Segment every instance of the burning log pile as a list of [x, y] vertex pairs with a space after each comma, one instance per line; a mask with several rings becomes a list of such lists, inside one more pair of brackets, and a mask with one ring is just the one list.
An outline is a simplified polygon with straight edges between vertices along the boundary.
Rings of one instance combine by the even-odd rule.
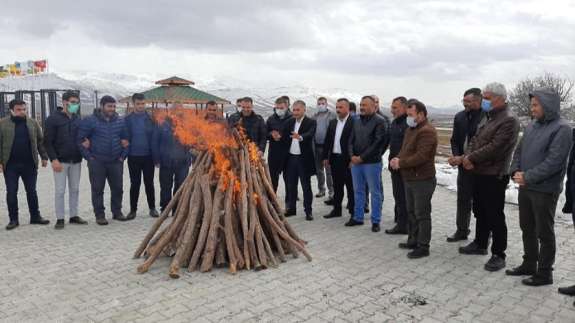
[[241, 129], [229, 129], [224, 124], [207, 122], [202, 115], [181, 110], [156, 113], [157, 122], [171, 122], [177, 139], [183, 144], [199, 151], [191, 172], [145, 237], [135, 253], [134, 258], [144, 256], [145, 260], [138, 268], [139, 273], [147, 272], [156, 259], [163, 255], [172, 257], [168, 276], [179, 279], [181, 268], [206, 272], [215, 267], [228, 266], [230, 273], [243, 269], [261, 269], [276, 267], [290, 255], [295, 258], [302, 254], [311, 262], [311, 257], [305, 248], [305, 241], [298, 237], [286, 219], [272, 186], [267, 165], [259, 155], [256, 145], [248, 140]]

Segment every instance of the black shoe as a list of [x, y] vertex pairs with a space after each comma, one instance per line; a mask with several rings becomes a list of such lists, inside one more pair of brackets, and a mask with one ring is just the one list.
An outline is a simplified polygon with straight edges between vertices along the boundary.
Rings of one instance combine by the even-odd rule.
[[568, 204], [565, 204], [562, 209], [562, 213], [567, 214], [571, 214], [572, 212], [572, 206]]
[[558, 292], [561, 294], [571, 296], [575, 296], [575, 285], [571, 285], [573, 286], [563, 287], [558, 288]]
[[306, 220], [309, 221], [313, 221], [313, 216], [311, 212], [310, 213], [306, 213]]
[[340, 210], [339, 212], [334, 210], [332, 211], [327, 215], [323, 216], [326, 220], [327, 219], [339, 217], [343, 216], [342, 215]]
[[57, 230], [59, 230], [64, 229], [65, 225], [65, 223], [64, 219], [58, 219], [56, 223], [54, 228]]
[[99, 225], [108, 225], [108, 222], [105, 217], [99, 217], [97, 218], [96, 219], [96, 223]]
[[289, 217], [297, 215], [296, 214], [296, 210], [292, 210], [294, 209], [290, 210], [286, 210], [285, 214], [284, 215], [285, 217]]
[[324, 201], [325, 206], [326, 205], [330, 205], [330, 206], [334, 205], [334, 199], [332, 198], [330, 198]]
[[506, 262], [505, 259], [497, 255], [492, 255], [492, 256], [488, 262], [483, 266], [485, 270], [493, 272], [498, 271], [502, 269], [506, 266]]
[[407, 254], [407, 257], [410, 259], [416, 259], [425, 257], [429, 256], [429, 248], [419, 247], [415, 249]]
[[402, 235], [407, 234], [407, 230], [400, 228], [399, 225], [397, 225], [391, 229], [384, 230], [386, 234], [395, 235]]
[[151, 208], [149, 213], [150, 217], [155, 218], [159, 217], [160, 214], [158, 212], [155, 208]]
[[137, 212], [138, 211], [130, 211], [130, 212], [126, 217], [127, 220], [132, 220], [136, 218]]
[[50, 223], [50, 221], [40, 216], [39, 216], [35, 218], [30, 220], [30, 224], [39, 225], [46, 225]]
[[317, 198], [320, 198], [325, 196], [325, 192], [320, 192], [314, 196]]
[[417, 249], [417, 244], [405, 243], [399, 243], [398, 246], [401, 249], [407, 249], [411, 250], [413, 249]]
[[475, 242], [472, 242], [466, 246], [462, 247], [459, 248], [459, 253], [469, 255], [487, 255], [487, 249], [483, 249], [478, 246]]
[[19, 223], [17, 222], [11, 222], [5, 227], [7, 231], [8, 230], [12, 230], [18, 227], [19, 225]]
[[380, 224], [376, 223], [378, 224], [372, 224], [372, 228], [371, 231], [376, 233], [381, 231]]
[[531, 276], [536, 274], [536, 268], [530, 268], [530, 267], [523, 264], [519, 266], [512, 269], [505, 270], [505, 274], [509, 276]]
[[366, 214], [370, 212], [370, 211], [369, 207], [365, 207], [364, 209], [364, 213], [366, 213]]
[[362, 225], [365, 223], [357, 221], [352, 218], [351, 217], [349, 221], [345, 223], [345, 226], [349, 227]]
[[69, 222], [71, 224], [75, 224], [84, 225], [88, 224], [88, 222], [84, 220], [80, 217], [78, 217], [80, 216], [70, 217]]
[[553, 279], [551, 275], [538, 275], [536, 274], [531, 277], [523, 279], [522, 284], [529, 286], [537, 287], [540, 286], [549, 285], [553, 284]]
[[468, 234], [465, 234], [459, 232], [459, 231], [454, 234], [446, 239], [447, 242], [456, 242], [466, 240], [468, 239]]
[[125, 217], [122, 213], [117, 214], [113, 215], [113, 219], [118, 221], [123, 222], [128, 221], [129, 219]]

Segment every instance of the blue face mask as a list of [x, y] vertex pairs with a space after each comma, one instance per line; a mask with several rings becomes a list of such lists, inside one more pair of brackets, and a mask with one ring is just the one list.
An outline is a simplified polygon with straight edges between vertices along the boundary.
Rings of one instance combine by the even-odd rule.
[[417, 126], [417, 122], [416, 122], [414, 117], [409, 116], [406, 118], [406, 122], [409, 127], [414, 128]]
[[481, 105], [482, 110], [486, 112], [490, 112], [488, 111], [492, 110], [492, 105], [490, 100], [484, 99], [483, 98]]

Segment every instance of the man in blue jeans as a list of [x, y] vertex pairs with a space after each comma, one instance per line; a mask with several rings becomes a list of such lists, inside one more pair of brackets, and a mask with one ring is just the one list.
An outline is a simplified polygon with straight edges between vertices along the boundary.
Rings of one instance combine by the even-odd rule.
[[350, 164], [351, 168], [355, 201], [354, 216], [344, 225], [351, 226], [363, 225], [364, 211], [364, 206], [366, 198], [366, 182], [371, 195], [371, 212], [372, 232], [380, 232], [381, 209], [383, 200], [383, 191], [381, 178], [382, 166], [382, 152], [387, 141], [386, 134], [386, 123], [384, 119], [376, 113], [376, 104], [373, 96], [366, 96], [362, 98], [360, 105], [360, 115], [359, 119], [354, 120], [353, 128], [349, 142], [349, 152], [351, 160]]
[[97, 111], [91, 116], [82, 121], [78, 133], [78, 143], [83, 157], [88, 161], [89, 175], [92, 192], [92, 202], [97, 225], [107, 225], [103, 197], [106, 181], [110, 187], [111, 193], [111, 209], [114, 221], [126, 221], [127, 219], [122, 212], [123, 182], [123, 162], [128, 154], [127, 136], [124, 121], [116, 112], [116, 100], [110, 96], [103, 96], [100, 102], [101, 110]]

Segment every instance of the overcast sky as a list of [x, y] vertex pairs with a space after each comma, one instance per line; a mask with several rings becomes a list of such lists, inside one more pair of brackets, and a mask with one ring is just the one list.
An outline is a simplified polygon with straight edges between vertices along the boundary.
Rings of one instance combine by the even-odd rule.
[[360, 93], [377, 93], [386, 100], [399, 95], [417, 97], [431, 105], [446, 106], [458, 104], [465, 89], [492, 81], [500, 81], [511, 87], [519, 79], [549, 71], [575, 79], [575, 0], [462, 1], [458, 0], [421, 1], [399, 0], [352, 0], [348, 1], [326, 0], [241, 0], [174, 0], [170, 1], [126, 0], [109, 1], [35, 0], [21, 1], [3, 0], [0, 18], [0, 65], [20, 60], [47, 58], [53, 71], [90, 71], [135, 74], [187, 75], [201, 79], [246, 80], [246, 84], [300, 84], [316, 88], [341, 88]]

